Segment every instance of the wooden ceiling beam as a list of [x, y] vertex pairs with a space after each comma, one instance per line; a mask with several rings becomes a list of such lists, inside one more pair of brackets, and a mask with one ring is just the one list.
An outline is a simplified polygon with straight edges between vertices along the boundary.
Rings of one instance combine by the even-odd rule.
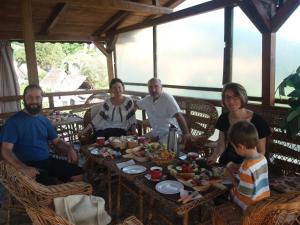
[[122, 33], [134, 30], [148, 27], [165, 23], [173, 21], [195, 15], [223, 8], [227, 6], [235, 6], [240, 1], [238, 0], [213, 0], [215, 1], [211, 1], [200, 4], [189, 8], [178, 11], [168, 15], [164, 15], [159, 17], [144, 21], [141, 23], [136, 24], [132, 25], [116, 30], [115, 33]]
[[170, 0], [162, 6], [167, 7], [174, 8], [184, 2], [186, 0]]
[[[93, 7], [95, 9], [101, 9], [99, 10], [108, 9], [114, 9], [126, 11], [155, 14], [169, 14], [173, 12], [173, 10], [169, 8], [165, 7], [155, 6], [147, 4], [134, 2], [130, 1], [120, 0], [84, 0], [86, 1], [80, 0], [49, 0], [49, 2], [62, 2], [70, 4], [70, 5], [75, 7], [77, 6], [81, 8], [85, 8], [85, 7], [89, 8]], [[38, 0], [41, 1], [45, 1], [43, 0]]]
[[272, 32], [271, 31], [271, 26], [270, 19], [268, 15], [266, 10], [262, 4], [262, 3], [257, 0], [248, 0], [246, 1], [241, 1], [239, 4], [239, 5], [242, 10], [251, 21], [258, 30], [262, 33]]
[[107, 57], [109, 56], [109, 53], [108, 53], [106, 48], [104, 47], [104, 43], [96, 42], [98, 41], [93, 41], [93, 44]]
[[53, 28], [57, 23], [59, 19], [63, 13], [66, 9], [67, 8], [67, 4], [65, 3], [57, 3], [50, 16], [47, 20], [46, 24], [42, 28], [40, 31], [40, 34], [46, 34], [50, 33]]
[[123, 21], [123, 19], [127, 18], [127, 17], [130, 13], [126, 11], [120, 11], [118, 12], [110, 18], [100, 27], [93, 33], [93, 36], [100, 36], [105, 32], [113, 27], [121, 21]]
[[[102, 42], [106, 42], [106, 39], [104, 38], [95, 37], [87, 35], [63, 34], [52, 34], [46, 35], [42, 34], [38, 34], [36, 35], [35, 36], [35, 41], [38, 42], [47, 42], [45, 41], [54, 42], [90, 42], [95, 41]], [[5, 32], [0, 31], [0, 40], [23, 41], [22, 42], [24, 41], [24, 37], [22, 33], [23, 32], [16, 32], [12, 34], [7, 34], [9, 33]]]
[[282, 25], [297, 8], [300, 4], [300, 0], [289, 0], [285, 2], [284, 2], [282, 6], [280, 7], [275, 15], [272, 19], [271, 22], [271, 26], [272, 32], [277, 32]]

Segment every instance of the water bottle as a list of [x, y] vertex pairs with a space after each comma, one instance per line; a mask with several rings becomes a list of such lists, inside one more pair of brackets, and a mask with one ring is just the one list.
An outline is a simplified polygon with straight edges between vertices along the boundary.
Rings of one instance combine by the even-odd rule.
[[170, 124], [169, 129], [168, 139], [167, 146], [168, 150], [169, 150], [173, 151], [176, 155], [177, 158], [179, 156], [178, 145], [178, 129], [172, 124]]

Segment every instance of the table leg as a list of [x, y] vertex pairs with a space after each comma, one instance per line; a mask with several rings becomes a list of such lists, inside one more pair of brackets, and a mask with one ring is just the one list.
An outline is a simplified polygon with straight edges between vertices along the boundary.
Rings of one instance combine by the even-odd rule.
[[139, 189], [139, 217], [140, 221], [144, 222], [143, 221], [143, 191]]
[[117, 196], [117, 214], [118, 218], [120, 215], [121, 205], [120, 207], [121, 197], [121, 193], [120, 195], [121, 191], [121, 176], [118, 176], [118, 181]]
[[112, 215], [112, 204], [111, 189], [111, 171], [109, 168], [107, 173], [108, 187], [108, 198], [109, 210], [108, 210], [110, 215]]
[[148, 215], [147, 222], [149, 225], [151, 221], [153, 216], [153, 208], [155, 201], [155, 199], [150, 197], [149, 208], [149, 214]]
[[184, 225], [188, 225], [189, 217], [189, 212], [185, 212], [183, 216], [182, 224]]

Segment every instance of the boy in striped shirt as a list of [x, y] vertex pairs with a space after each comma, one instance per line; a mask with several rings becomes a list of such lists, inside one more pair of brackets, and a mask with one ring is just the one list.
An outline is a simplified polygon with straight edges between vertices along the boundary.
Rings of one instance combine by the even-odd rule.
[[[234, 147], [237, 154], [245, 158], [239, 169], [239, 182], [233, 182], [232, 197], [234, 202], [238, 205], [244, 210], [249, 206], [265, 198], [270, 196], [269, 184], [268, 177], [268, 169], [267, 162], [266, 158], [262, 155], [258, 153], [256, 148], [258, 141], [258, 136], [257, 131], [255, 127], [251, 122], [245, 121], [239, 121], [232, 126], [228, 134], [229, 140]], [[233, 174], [230, 175], [233, 177]]]

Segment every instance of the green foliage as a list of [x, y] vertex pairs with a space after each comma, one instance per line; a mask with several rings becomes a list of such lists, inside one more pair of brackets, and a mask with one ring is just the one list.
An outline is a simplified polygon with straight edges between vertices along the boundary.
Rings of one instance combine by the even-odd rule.
[[18, 42], [14, 42], [13, 41], [12, 46], [14, 50], [14, 57], [17, 63], [18, 68], [19, 67], [23, 64], [26, 63], [26, 58], [24, 48], [24, 44], [16, 43]]
[[64, 55], [67, 55], [74, 54], [84, 49], [84, 44], [80, 43], [65, 43], [60, 45], [62, 45], [63, 52], [66, 54]]
[[[289, 111], [284, 124], [283, 124], [282, 128], [287, 131], [288, 134], [294, 136], [299, 133], [300, 129], [300, 66], [299, 66], [296, 71], [296, 72], [289, 75], [280, 83], [277, 89], [279, 92], [279, 96], [285, 96], [289, 97], [288, 101], [291, 108]], [[286, 92], [286, 88], [289, 87], [293, 89], [288, 95]]]
[[[87, 79], [91, 85], [95, 88], [99, 89], [103, 88], [107, 88], [108, 84], [108, 80], [106, 60], [105, 56], [96, 48], [91, 45], [86, 44], [74, 43], [35, 43], [36, 51], [37, 63], [39, 67], [46, 71], [49, 71], [54, 68], [61, 68], [65, 71], [65, 63], [68, 63], [69, 65], [76, 64], [80, 65], [80, 74], [87, 76]], [[14, 56], [19, 66], [24, 63], [26, 63], [26, 58], [23, 43], [13, 42], [12, 46], [14, 50]], [[40, 81], [46, 76], [46, 72], [39, 70], [39, 79]]]
[[54, 67], [58, 68], [62, 68], [63, 65], [62, 62], [66, 55], [63, 50], [62, 45], [59, 43], [53, 43], [55, 44], [49, 43], [36, 43], [35, 48], [36, 46], [36, 52], [37, 62], [39, 66], [43, 69], [47, 71], [49, 71]]
[[66, 61], [70, 63], [71, 62], [75, 62], [79, 64], [80, 68], [80, 74], [88, 77], [88, 79], [95, 89], [107, 88], [108, 84], [107, 74], [106, 63], [106, 58], [95, 49], [86, 48], [76, 54], [70, 55], [65, 58]]

